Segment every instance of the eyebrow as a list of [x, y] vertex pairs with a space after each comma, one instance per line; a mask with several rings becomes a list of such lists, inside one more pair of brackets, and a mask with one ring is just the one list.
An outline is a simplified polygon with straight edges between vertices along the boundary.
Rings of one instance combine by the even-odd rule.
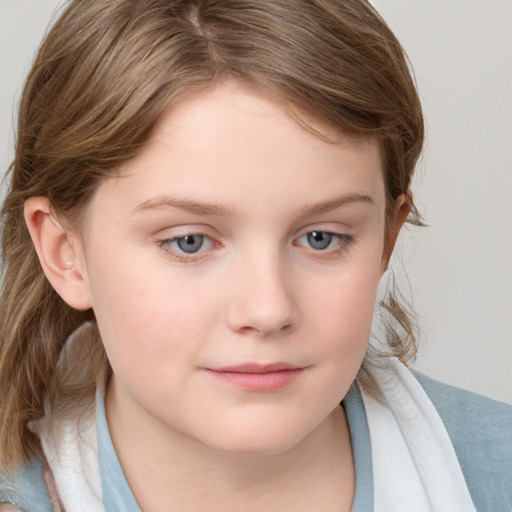
[[184, 198], [179, 198], [172, 196], [158, 196], [145, 201], [137, 206], [133, 211], [133, 213], [156, 209], [160, 209], [177, 208], [193, 214], [204, 215], [231, 216], [234, 212], [230, 209], [218, 204], [201, 202]]
[[301, 212], [304, 216], [314, 215], [328, 212], [349, 204], [361, 202], [372, 205], [375, 204], [373, 200], [369, 195], [357, 193], [348, 193], [323, 202], [322, 202], [308, 206], [309, 205], [304, 206]]
[[[134, 209], [132, 213], [149, 210], [175, 208], [197, 215], [226, 216], [235, 216], [234, 210], [219, 204], [213, 203], [200, 202], [185, 198], [180, 198], [172, 196], [157, 196], [143, 202]], [[312, 205], [306, 205], [300, 210], [300, 214], [304, 216], [314, 215], [328, 212], [341, 207], [347, 204], [360, 202], [370, 204], [374, 204], [373, 199], [368, 195], [356, 193], [349, 193]]]

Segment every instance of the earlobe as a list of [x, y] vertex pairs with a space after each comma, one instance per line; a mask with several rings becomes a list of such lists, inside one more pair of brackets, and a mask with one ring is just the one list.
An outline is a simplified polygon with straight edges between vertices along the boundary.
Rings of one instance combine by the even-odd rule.
[[66, 303], [75, 309], [84, 310], [92, 307], [81, 247], [76, 236], [66, 230], [54, 215], [50, 201], [44, 197], [32, 197], [25, 202], [24, 212], [25, 220], [42, 268], [47, 278], [53, 287]]
[[388, 225], [386, 232], [386, 238], [384, 251], [382, 261], [382, 274], [386, 271], [400, 231], [408, 216], [411, 210], [412, 196], [409, 192], [406, 194], [401, 194], [396, 200], [394, 205], [392, 214], [388, 220], [387, 218]]

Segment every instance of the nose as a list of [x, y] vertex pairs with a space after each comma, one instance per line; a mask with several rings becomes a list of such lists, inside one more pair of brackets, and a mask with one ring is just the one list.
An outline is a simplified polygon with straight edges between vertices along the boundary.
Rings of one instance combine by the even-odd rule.
[[231, 299], [228, 308], [227, 320], [231, 329], [237, 332], [262, 336], [268, 336], [280, 334], [293, 330], [297, 324], [298, 315], [296, 300], [292, 288], [292, 281], [287, 274], [285, 266], [278, 256], [262, 258], [241, 259], [239, 267], [230, 277], [232, 288]]

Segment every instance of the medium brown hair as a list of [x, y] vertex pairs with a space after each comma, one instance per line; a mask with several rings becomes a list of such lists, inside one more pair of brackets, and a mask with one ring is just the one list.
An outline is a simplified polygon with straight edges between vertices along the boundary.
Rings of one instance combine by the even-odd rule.
[[[10, 187], [1, 213], [3, 278], [0, 307], [0, 465], [8, 469], [40, 452], [39, 442], [28, 426], [45, 415], [45, 407], [58, 408], [92, 394], [98, 381], [106, 382], [111, 372], [92, 312], [71, 309], [50, 286], [42, 271], [22, 215], [25, 201], [32, 196], [49, 197], [56, 214], [79, 227], [82, 212], [101, 181], [111, 176], [143, 147], [165, 108], [187, 93], [205, 88], [222, 77], [243, 81], [277, 98], [301, 112], [345, 133], [377, 139], [381, 147], [389, 213], [397, 197], [407, 193], [423, 141], [423, 122], [420, 104], [403, 49], [386, 24], [365, 0], [72, 0], [45, 37], [26, 82], [20, 103], [15, 158], [9, 169]], [[416, 346], [411, 320], [396, 300], [385, 305], [396, 320], [387, 341], [393, 352], [406, 361]], [[411, 196], [412, 221], [417, 222]]]

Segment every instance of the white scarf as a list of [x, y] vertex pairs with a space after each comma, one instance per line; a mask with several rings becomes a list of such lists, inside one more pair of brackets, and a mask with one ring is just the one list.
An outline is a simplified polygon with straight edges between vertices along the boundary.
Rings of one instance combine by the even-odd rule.
[[[52, 422], [40, 422], [38, 431], [41, 438], [44, 453], [54, 479], [50, 484], [50, 496], [54, 493], [58, 495], [59, 506], [55, 507], [55, 512], [105, 512], [102, 502], [102, 495], [98, 456], [98, 447], [96, 425], [96, 414], [95, 409], [86, 415], [82, 414], [75, 417]], [[54, 484], [57, 489], [51, 489]]]
[[476, 512], [449, 436], [437, 411], [420, 384], [407, 368], [394, 357], [384, 359], [381, 368], [370, 369], [384, 398], [382, 404], [362, 389], [362, 393], [370, 434], [374, 480], [374, 512], [451, 512], [455, 511]]
[[[394, 357], [383, 359], [382, 367], [370, 369], [384, 397], [383, 403], [371, 397], [365, 390], [361, 390], [369, 427], [373, 467], [375, 512], [476, 512], [450, 439], [439, 415], [420, 384], [405, 366]], [[81, 420], [77, 435], [77, 420], [61, 421], [51, 436], [43, 424], [40, 432], [45, 454], [54, 477], [63, 507], [66, 512], [104, 512], [98, 461], [95, 415]]]

